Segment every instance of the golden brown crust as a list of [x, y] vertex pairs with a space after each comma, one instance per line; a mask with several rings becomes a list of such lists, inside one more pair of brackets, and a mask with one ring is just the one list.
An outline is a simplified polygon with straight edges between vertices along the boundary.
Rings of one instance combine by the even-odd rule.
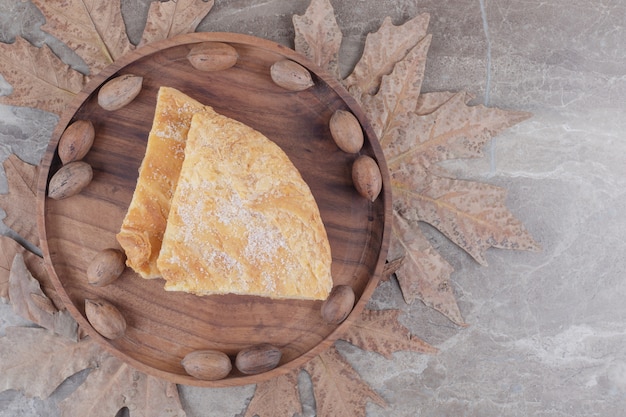
[[215, 113], [210, 107], [202, 104], [173, 88], [163, 87], [159, 90], [152, 128], [149, 134], [146, 153], [139, 170], [139, 176], [134, 194], [120, 231], [116, 236], [118, 241], [126, 253], [128, 265], [144, 278], [155, 278], [160, 276], [156, 263], [166, 225], [172, 197], [176, 186], [183, 161], [187, 135], [193, 115], [199, 112]]
[[239, 122], [217, 114], [198, 114], [193, 117], [177, 188], [174, 195], [161, 250], [157, 263], [166, 283], [166, 290], [184, 291], [202, 295], [230, 293], [256, 295], [278, 298], [326, 299], [332, 287], [330, 247], [317, 205], [308, 187], [293, 164], [279, 147], [257, 131]]

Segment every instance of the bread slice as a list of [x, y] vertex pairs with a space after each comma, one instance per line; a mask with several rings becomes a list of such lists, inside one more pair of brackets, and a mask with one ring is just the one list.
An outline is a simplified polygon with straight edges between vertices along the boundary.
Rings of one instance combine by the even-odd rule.
[[165, 230], [172, 197], [175, 191], [183, 161], [187, 136], [193, 115], [200, 112], [215, 114], [211, 107], [204, 105], [173, 88], [161, 87], [158, 93], [152, 128], [149, 134], [145, 156], [139, 170], [139, 175], [135, 191], [120, 231], [116, 237], [127, 255], [127, 265], [144, 278], [153, 278], [160, 277], [156, 262]]
[[219, 114], [200, 113], [193, 116], [188, 136], [184, 160], [173, 199], [157, 264], [164, 279], [166, 290], [188, 292], [200, 295], [233, 293], [277, 298], [326, 299], [333, 285], [331, 274], [331, 250], [318, 207], [308, 186], [282, 149], [259, 132], [244, 124]]

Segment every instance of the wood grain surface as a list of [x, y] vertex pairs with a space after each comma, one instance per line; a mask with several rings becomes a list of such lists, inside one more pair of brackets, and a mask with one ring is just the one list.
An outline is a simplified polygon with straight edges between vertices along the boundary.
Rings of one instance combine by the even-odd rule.
[[[386, 165], [379, 145], [361, 109], [335, 79], [288, 48], [259, 38], [227, 33], [194, 33], [173, 38], [141, 48], [117, 61], [95, 77], [61, 117], [42, 163], [38, 187], [38, 223], [42, 248], [50, 274], [68, 309], [90, 336], [96, 339], [111, 352], [141, 371], [176, 383], [212, 387], [231, 386], [256, 383], [294, 369], [329, 347], [358, 316], [377, 285], [386, 256], [390, 231], [391, 195]], [[320, 314], [321, 301], [275, 300], [260, 297], [231, 295], [203, 296], [163, 291], [163, 279], [144, 280], [127, 267], [120, 280], [104, 287], [89, 286], [85, 276], [88, 263], [102, 248], [119, 247], [115, 238], [132, 197], [153, 117], [157, 91], [160, 86], [174, 87], [223, 114], [248, 124], [275, 142], [286, 152], [312, 190], [328, 234], [333, 257], [332, 272], [335, 285], [345, 284], [353, 287], [358, 300], [350, 317], [339, 326], [324, 324]], [[58, 201], [45, 197], [48, 181], [61, 165], [56, 150], [60, 135], [71, 122], [79, 119], [91, 120], [95, 126], [96, 136], [93, 147], [83, 160], [93, 167], [94, 179], [80, 194]], [[187, 353], [199, 349], [218, 349], [234, 358], [238, 351], [258, 343], [270, 343], [280, 348], [283, 354], [279, 367], [256, 376], [234, 372], [220, 381], [200, 381], [186, 374], [180, 362]], [[383, 193], [372, 204], [355, 192], [349, 170], [357, 155], [344, 153], [332, 141], [328, 125], [332, 112], [345, 108], [356, 115], [365, 131], [366, 142], [362, 152], [377, 160], [383, 174]], [[111, 302], [121, 310], [129, 323], [125, 336], [112, 342], [103, 338], [90, 326], [84, 315], [85, 298], [102, 298]], [[97, 89], [108, 79], [124, 73], [144, 76], [143, 90], [133, 102], [118, 111], [104, 111], [96, 102]], [[205, 41], [227, 42], [237, 50], [239, 57], [235, 66], [223, 71], [205, 72], [194, 69], [185, 57], [192, 46]], [[270, 78], [269, 67], [285, 57], [310, 68], [316, 85], [306, 91], [292, 92], [275, 85]]]

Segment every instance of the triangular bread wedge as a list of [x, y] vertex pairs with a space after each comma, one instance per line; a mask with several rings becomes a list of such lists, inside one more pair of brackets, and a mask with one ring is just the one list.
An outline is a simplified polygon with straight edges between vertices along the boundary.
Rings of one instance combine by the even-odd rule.
[[166, 283], [165, 290], [190, 292], [198, 295], [231, 293], [278, 298], [313, 299], [326, 299], [333, 285], [331, 274], [331, 251], [318, 207], [308, 186], [282, 149], [259, 132], [235, 120], [217, 114], [201, 113], [193, 116], [188, 136], [184, 160], [171, 208], [157, 265]]
[[161, 87], [158, 93], [152, 128], [149, 134], [145, 156], [140, 167], [138, 180], [134, 194], [120, 231], [116, 236], [127, 257], [127, 264], [141, 276], [145, 278], [156, 278], [161, 276], [157, 268], [156, 261], [161, 248], [162, 237], [165, 230], [172, 197], [174, 193], [184, 158], [186, 140], [193, 115], [200, 112], [215, 114], [211, 107], [202, 104], [173, 88]]

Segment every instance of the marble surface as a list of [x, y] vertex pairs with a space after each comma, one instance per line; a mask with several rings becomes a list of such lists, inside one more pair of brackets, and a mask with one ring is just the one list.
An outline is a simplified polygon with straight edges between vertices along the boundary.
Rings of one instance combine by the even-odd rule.
[[[420, 303], [404, 304], [394, 281], [381, 285], [370, 302], [370, 308], [401, 308], [401, 320], [412, 332], [441, 349], [435, 357], [399, 351], [391, 361], [340, 342], [340, 351], [374, 389], [390, 404], [384, 409], [369, 403], [367, 416], [550, 416], [620, 416], [626, 408], [626, 222], [622, 217], [626, 207], [626, 1], [452, 0], [333, 0], [344, 35], [341, 71], [346, 74], [359, 56], [367, 33], [377, 29], [386, 15], [398, 24], [424, 11], [432, 14], [429, 33], [433, 34], [423, 91], [464, 90], [474, 94], [476, 103], [532, 112], [535, 116], [497, 137], [486, 149], [485, 159], [447, 163], [459, 176], [500, 185], [509, 190], [508, 205], [543, 247], [540, 253], [489, 250], [487, 268], [478, 265], [450, 242], [425, 226], [434, 243], [454, 267], [453, 282], [468, 328], [462, 330]], [[304, 12], [309, 1], [247, 0], [217, 1], [213, 10], [198, 28], [203, 31], [232, 31], [257, 35], [292, 47], [291, 15]], [[0, 160], [12, 151], [29, 162], [37, 162], [57, 117], [34, 110], [0, 106]], [[241, 416], [254, 391], [253, 385], [230, 389], [179, 388], [187, 416]], [[23, 34], [34, 42], [50, 42], [63, 55], [63, 46], [36, 30], [41, 22], [30, 3], [0, 0], [0, 41], [10, 41], [15, 34]], [[0, 416], [58, 416], [57, 402], [69, 394], [87, 376], [79, 373], [46, 400], [28, 399], [13, 390], [0, 393]], [[138, 39], [150, 0], [121, 0], [130, 35]], [[305, 416], [316, 415], [309, 381], [304, 373], [300, 377]], [[0, 335], [8, 325], [24, 323], [5, 305], [0, 305]], [[9, 88], [0, 83], [0, 92]]]

